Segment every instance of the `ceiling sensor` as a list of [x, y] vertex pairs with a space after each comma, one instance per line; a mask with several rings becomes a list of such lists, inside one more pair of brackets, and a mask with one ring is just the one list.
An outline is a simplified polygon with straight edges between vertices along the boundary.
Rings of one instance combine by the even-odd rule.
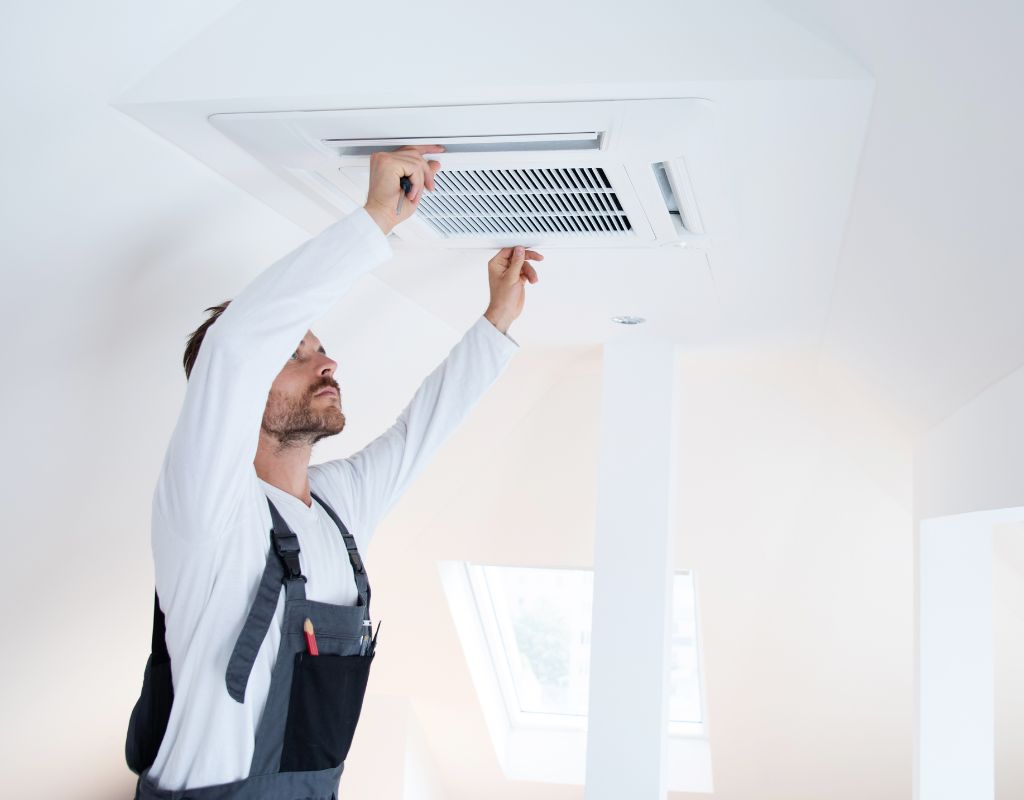
[[633, 316], [615, 316], [610, 319], [615, 323], [625, 325], [637, 325], [646, 322], [645, 318]]
[[394, 229], [396, 238], [421, 246], [474, 248], [511, 246], [646, 247], [682, 242], [705, 243], [713, 229], [720, 189], [709, 121], [710, 102], [698, 99], [674, 99], [214, 114], [208, 119], [217, 128], [321, 208], [338, 218], [363, 205], [368, 187], [370, 153], [413, 144], [442, 144], [446, 152], [429, 157], [442, 161], [433, 192], [424, 192], [418, 213]]

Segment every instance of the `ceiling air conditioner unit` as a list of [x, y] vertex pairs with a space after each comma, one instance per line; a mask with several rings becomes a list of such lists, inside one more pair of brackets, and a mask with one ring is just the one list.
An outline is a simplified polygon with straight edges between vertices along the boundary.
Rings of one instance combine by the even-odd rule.
[[444, 163], [433, 193], [425, 193], [417, 215], [396, 228], [394, 235], [412, 245], [442, 247], [564, 246], [643, 247], [685, 243], [703, 245], [714, 231], [721, 180], [714, 161], [708, 101], [697, 99], [642, 100], [214, 114], [209, 122], [332, 216], [340, 217], [361, 205], [367, 196], [369, 153], [410, 144], [443, 144], [447, 151], [435, 157]]

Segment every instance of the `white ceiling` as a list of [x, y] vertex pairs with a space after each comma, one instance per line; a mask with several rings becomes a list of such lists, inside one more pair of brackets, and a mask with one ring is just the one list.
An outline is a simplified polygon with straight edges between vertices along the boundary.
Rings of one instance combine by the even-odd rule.
[[[216, 111], [655, 96], [705, 96], [716, 101], [723, 157], [739, 224], [734, 253], [710, 253], [710, 270], [685, 270], [679, 291], [641, 293], [632, 312], [663, 321], [664, 332], [691, 346], [822, 344], [826, 356], [841, 359], [878, 387], [915, 432], [943, 417], [1024, 361], [1024, 317], [1016, 311], [1024, 274], [1010, 235], [1022, 204], [1021, 120], [1010, 79], [1024, 64], [1014, 43], [1022, 28], [1020, 7], [1012, 3], [947, 3], [929, 10], [926, 29], [914, 5], [780, 2], [636, 2], [628, 15], [608, 4], [578, 15], [572, 7], [529, 0], [502, 22], [501, 36], [517, 43], [517, 59], [492, 58], [486, 7], [444, 2], [433, 10], [448, 46], [382, 61], [373, 38], [346, 35], [374, 25], [371, 6], [356, 8], [312, 0], [283, 9], [272, 2], [249, 0], [190, 41], [118, 100], [123, 108], [229, 175], [227, 149], [216, 155], [185, 122]], [[607, 293], [558, 317], [567, 295], [553, 281], [594, 258], [563, 255], [547, 265], [550, 313], [540, 298], [518, 329], [527, 344], [602, 341], [609, 333], [604, 318], [623, 287], [619, 268], [597, 271], [587, 290]], [[472, 282], [448, 282], [449, 308], [418, 277], [418, 256], [394, 261], [382, 278], [456, 328]], [[429, 80], [410, 84], [403, 69], [428, 67]], [[249, 35], [253, 29], [274, 29], [275, 45]], [[453, 253], [447, 278], [472, 259]], [[552, 37], [543, 41], [534, 33], [541, 18]], [[337, 80], [371, 65], [359, 80]]]
[[[939, 3], [737, 2], [589, 6], [586, 15], [569, 4], [438, 4], [410, 32], [408, 55], [377, 48], [377, 6], [346, 7], [345, 24], [293, 26], [315, 4], [184, 0], [168, 7], [104, 0], [88, 4], [18, 4], [4, 16], [0, 83], [5, 109], [2, 191], [6, 392], [4, 493], [11, 533], [4, 534], [8, 557], [26, 565], [1, 590], [10, 608], [47, 584], [31, 613], [63, 626], [72, 606], [80, 617], [61, 639], [36, 643], [44, 664], [77, 653], [76, 676], [57, 678], [37, 660], [4, 661], [5, 752], [20, 752], [24, 795], [48, 763], [34, 738], [65, 754], [67, 793], [104, 799], [125, 788], [117, 751], [146, 641], [147, 605], [152, 578], [147, 532], [149, 495], [181, 395], [180, 346], [205, 306], [230, 296], [266, 264], [304, 239], [305, 232], [109, 104], [141, 102], [133, 87], [155, 101], [261, 98], [329, 97], [344, 78], [353, 104], [407, 101], [410, 75], [451, 103], [546, 91], [556, 55], [560, 90], [591, 97], [612, 83], [629, 96], [659, 85], [715, 88], [724, 108], [742, 108], [769, 133], [757, 148], [729, 143], [735, 175], [771, 174], [737, 195], [737, 216], [755, 229], [758, 248], [728, 265], [631, 264], [661, 295], [667, 331], [683, 343], [692, 424], [685, 432], [688, 530], [705, 534], [680, 541], [680, 557], [703, 574], [718, 740], [713, 743], [720, 797], [821, 797], [842, 777], [859, 796], [894, 798], [909, 794], [910, 639], [909, 437], [1024, 362], [1023, 273], [1016, 232], [1024, 191], [1024, 118], [1019, 103], [1021, 8], [1008, 0]], [[439, 557], [585, 566], [590, 555], [601, 333], [567, 313], [568, 293], [584, 281], [587, 312], [605, 316], [622, 290], [623, 266], [600, 254], [547, 263], [513, 334], [528, 345], [461, 434], [378, 534], [372, 553], [394, 637], [394, 658], [375, 677], [380, 689], [414, 696], [425, 730], [446, 732], [433, 752], [454, 797], [580, 797], [569, 787], [501, 785], [430, 564]], [[471, 258], [404, 253], [359, 284], [317, 332], [339, 352], [350, 427], [318, 455], [329, 458], [354, 450], [392, 421], [412, 391], [486, 302], [486, 282]], [[521, 499], [499, 528], [485, 522], [504, 498], [471, 478], [495, 452], [521, 479]], [[271, 12], [275, 33], [301, 37], [303, 60], [267, 38], [242, 90], [233, 53], [245, 52]], [[789, 228], [758, 228], [758, 209], [774, 209], [779, 185], [805, 209], [813, 198], [827, 230], [795, 214]], [[875, 749], [862, 751], [880, 783], [870, 785], [846, 754], [871, 730]], [[439, 626], [435, 662], [410, 672], [426, 633]], [[742, 667], [793, 644], [797, 657], [773, 659], [754, 677]], [[24, 616], [8, 615], [0, 635], [22, 642]], [[55, 731], [42, 714], [69, 714], [76, 724]], [[336, 70], [338, 52], [361, 55], [342, 74]], [[833, 691], [853, 665], [859, 682]], [[778, 147], [804, 121], [804, 138]], [[117, 593], [102, 579], [115, 565]], [[439, 57], [456, 41], [461, 59]], [[779, 103], [806, 116], [779, 116]], [[815, 764], [798, 756], [817, 747]]]
[[1024, 7], [1012, 0], [920, 4], [874, 0], [859, 4], [774, 0], [772, 4], [855, 57], [875, 78], [875, 94], [823, 346], [875, 385], [917, 426], [936, 423], [989, 385], [1024, 363], [1024, 260], [1016, 234], [1024, 206], [1024, 116], [1021, 112], [1019, 78], [1024, 72]]
[[[642, 315], [664, 336], [695, 348], [776, 344], [814, 346], [819, 342], [828, 306], [871, 98], [872, 80], [857, 63], [763, 4], [738, 0], [714, 5], [643, 0], [625, 18], [617, 7], [597, 5], [587, 14], [558, 18], [565, 8], [528, 0], [501, 26], [509, 41], [531, 40], [539, 18], [559, 32], [558, 47], [531, 47], [529, 61], [476, 57], [484, 11], [450, 0], [436, 10], [445, 21], [445, 39], [460, 45], [432, 50], [373, 69], [360, 81], [325, 80], [325, 76], [352, 75], [380, 58], [373, 38], [356, 38], [340, 48], [319, 40], [339, 30], [373, 27], [370, 6], [355, 9], [325, 0], [308, 0], [282, 13], [277, 4], [249, 0], [179, 50], [117, 101], [119, 107], [295, 220], [309, 220], [308, 201], [206, 121], [211, 114], [341, 108], [475, 105], [659, 97], [698, 97], [711, 99], [710, 128], [697, 134], [680, 131], [678, 139], [710, 140], [719, 164], [705, 165], [702, 153], [685, 152], [693, 168], [719, 169], [725, 212], [709, 220], [712, 242], [705, 255], [674, 251], [621, 253], [551, 248], [535, 303], [517, 326], [517, 336], [528, 346], [599, 344], [615, 333], [612, 314]], [[442, 256], [409, 247], [376, 276], [457, 329], [463, 325], [478, 288], [472, 270], [484, 254], [449, 252]], [[430, 81], [410, 81], [401, 76], [401, 68], [414, 69], [429, 63]], [[253, 29], [274, 30], [274, 47], [247, 34]], [[711, 205], [707, 187], [697, 184], [698, 201]], [[686, 29], [689, 46], [679, 49], [677, 29]], [[603, 58], [594, 58], [593, 42], [606, 42]]]

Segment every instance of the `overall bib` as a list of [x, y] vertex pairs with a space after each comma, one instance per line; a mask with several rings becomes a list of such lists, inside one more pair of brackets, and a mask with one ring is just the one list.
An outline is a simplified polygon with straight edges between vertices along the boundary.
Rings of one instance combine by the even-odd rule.
[[[145, 674], [142, 696], [132, 713], [125, 752], [130, 767], [140, 774], [135, 800], [336, 800], [340, 778], [360, 713], [375, 647], [369, 614], [370, 586], [354, 539], [329, 505], [313, 494], [339, 528], [352, 565], [359, 598], [356, 606], [338, 606], [305, 599], [305, 579], [300, 569], [298, 540], [268, 498], [273, 524], [272, 543], [260, 585], [228, 664], [225, 677], [228, 694], [239, 703], [244, 701], [245, 690], [256, 656], [272, 621], [283, 584], [285, 601], [280, 644], [271, 680], [266, 706], [256, 733], [254, 753], [248, 777], [235, 782], [176, 791], [160, 790], [147, 775], [166, 727], [173, 695], [168, 698], [170, 671], [163, 636], [163, 619], [157, 603], [154, 625], [154, 647]], [[319, 656], [308, 654], [303, 625], [307, 617], [313, 623]]]

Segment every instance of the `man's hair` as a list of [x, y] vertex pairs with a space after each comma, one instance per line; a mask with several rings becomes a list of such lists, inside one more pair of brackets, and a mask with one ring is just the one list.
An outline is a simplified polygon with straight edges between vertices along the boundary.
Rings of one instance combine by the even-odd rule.
[[187, 379], [189, 378], [206, 333], [210, 326], [214, 324], [227, 307], [231, 301], [227, 300], [218, 305], [207, 308], [205, 312], [209, 312], [209, 317], [193, 332], [189, 335], [183, 358], [183, 363]]

